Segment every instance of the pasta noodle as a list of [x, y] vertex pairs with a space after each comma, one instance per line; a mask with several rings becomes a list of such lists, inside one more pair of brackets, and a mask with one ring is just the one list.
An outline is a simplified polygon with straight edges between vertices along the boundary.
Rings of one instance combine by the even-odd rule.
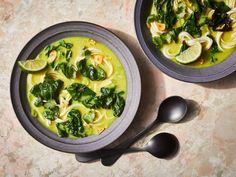
[[236, 7], [235, 6], [235, 0], [227, 0], [226, 3], [230, 8]]
[[112, 74], [113, 72], [113, 67], [111, 63], [105, 58], [103, 59], [105, 63], [109, 68], [109, 71], [107, 75], [108, 79]]
[[212, 46], [213, 41], [210, 37], [206, 36], [210, 34], [208, 33], [207, 33], [203, 36], [202, 36], [199, 38], [193, 38], [189, 33], [185, 32], [181, 32], [179, 35], [179, 39], [182, 41], [184, 41], [190, 46], [194, 45], [197, 42], [202, 43], [200, 44], [204, 43], [205, 45], [204, 44], [204, 49], [206, 50], [210, 49], [211, 45]]
[[152, 28], [154, 35], [156, 32], [156, 35], [161, 34], [162, 34], [166, 31], [163, 31], [159, 30], [158, 25], [157, 27], [157, 22], [152, 22], [151, 25], [151, 30]]
[[97, 54], [101, 54], [103, 52], [99, 49], [90, 47], [88, 48], [87, 48], [91, 53], [93, 55]]
[[59, 98], [60, 106], [59, 104], [60, 110], [60, 115], [58, 116], [62, 117], [66, 114], [68, 105], [69, 105], [69, 102], [71, 98], [70, 94], [65, 90], [64, 89], [60, 95], [59, 94]]

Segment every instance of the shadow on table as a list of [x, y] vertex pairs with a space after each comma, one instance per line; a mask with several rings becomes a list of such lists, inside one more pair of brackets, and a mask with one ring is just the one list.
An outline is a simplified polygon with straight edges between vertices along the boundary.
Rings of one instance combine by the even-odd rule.
[[205, 87], [215, 89], [226, 89], [235, 88], [236, 86], [236, 72], [235, 72], [230, 75], [226, 77], [216, 81], [214, 81], [207, 83], [203, 83], [197, 84], [202, 86]]
[[123, 42], [127, 45], [134, 56], [135, 59], [139, 68], [141, 79], [141, 87], [142, 87], [140, 103], [137, 113], [132, 123], [129, 128], [125, 131], [121, 137], [108, 147], [111, 147], [118, 144], [126, 139], [135, 135], [142, 129], [151, 123], [156, 117], [158, 108], [161, 101], [166, 97], [165, 92], [165, 87], [162, 74], [157, 68], [148, 61], [148, 58], [144, 54], [139, 46], [138, 41], [133, 37], [123, 32], [116, 30], [111, 29], [117, 36], [121, 38]]
[[189, 99], [187, 99], [188, 108], [186, 116], [184, 118], [180, 123], [184, 123], [192, 120], [199, 115], [201, 111], [201, 107], [200, 104], [193, 100]]

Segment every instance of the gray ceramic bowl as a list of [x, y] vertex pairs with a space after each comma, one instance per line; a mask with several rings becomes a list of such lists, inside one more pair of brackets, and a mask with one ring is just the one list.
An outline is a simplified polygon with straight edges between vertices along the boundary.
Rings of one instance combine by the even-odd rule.
[[[19, 55], [14, 66], [11, 77], [10, 89], [12, 104], [18, 119], [27, 132], [37, 140], [47, 146], [57, 150], [72, 153], [79, 153], [95, 151], [106, 146], [115, 140], [128, 128], [136, 113], [139, 104], [141, 91], [141, 84], [139, 71], [137, 65], [133, 56], [124, 43], [115, 35], [106, 29], [94, 24], [83, 22], [75, 22], [68, 22], [57, 24], [46, 29], [39, 33], [28, 42]], [[127, 95], [125, 108], [121, 116], [107, 129], [99, 135], [95, 135], [84, 138], [79, 138], [75, 140], [68, 138], [61, 138], [44, 127], [38, 122], [38, 120], [31, 116], [30, 109], [27, 99], [26, 92], [26, 74], [21, 71], [17, 65], [17, 61], [36, 57], [39, 52], [47, 45], [62, 38], [69, 37], [72, 36], [84, 36], [92, 38], [106, 45], [116, 54], [123, 66], [126, 74], [127, 82]]]
[[221, 63], [207, 68], [193, 68], [175, 63], [168, 59], [164, 57], [162, 53], [158, 50], [152, 42], [152, 38], [149, 30], [146, 25], [146, 20], [150, 12], [153, 0], [137, 0], [136, 3], [134, 15], [136, 33], [140, 44], [145, 53], [152, 63], [162, 71], [168, 75], [179, 80], [190, 82], [207, 82], [216, 80], [224, 77], [230, 74], [236, 70], [236, 59], [235, 61], [236, 54], [235, 52], [227, 59]]

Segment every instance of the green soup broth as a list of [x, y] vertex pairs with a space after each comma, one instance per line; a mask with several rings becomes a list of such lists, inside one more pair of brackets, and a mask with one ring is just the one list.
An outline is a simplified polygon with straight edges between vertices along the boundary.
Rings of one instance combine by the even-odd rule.
[[[150, 15], [147, 19], [147, 26], [150, 30], [153, 39], [156, 37], [161, 45], [157, 45], [154, 41], [158, 51], [159, 48], [164, 54], [164, 48], [168, 49], [172, 53], [177, 56], [181, 53], [180, 49], [183, 41], [180, 41], [178, 37], [179, 33], [175, 36], [173, 36], [173, 30], [180, 29], [180, 32], [187, 32], [188, 29], [192, 29], [192, 25], [185, 29], [184, 27], [187, 21], [189, 21], [190, 17], [194, 15], [195, 19], [193, 26], [197, 26], [197, 27], [200, 32], [198, 36], [190, 33], [195, 33], [190, 30], [188, 32], [195, 39], [199, 38], [203, 36], [211, 36], [216, 46], [216, 34], [221, 32], [224, 34], [220, 37], [226, 42], [233, 42], [235, 38], [235, 11], [232, 16], [227, 15], [228, 11], [232, 10], [232, 8], [228, 7], [227, 4], [228, 1], [209, 1], [211, 4], [207, 4], [208, 1], [200, 1], [203, 2], [182, 0], [178, 1], [162, 1], [158, 2], [153, 0], [153, 4], [150, 11]], [[217, 52], [212, 55], [211, 50], [213, 48], [213, 44], [210, 49], [206, 50], [202, 46], [202, 52], [199, 58], [195, 61], [191, 63], [186, 64], [182, 64], [177, 61], [175, 57], [170, 57], [169, 59], [177, 63], [188, 67], [199, 68], [204, 68], [212, 66], [218, 64], [222, 62], [230, 56], [235, 51], [235, 47], [229, 48], [231, 47], [226, 48], [222, 51]], [[221, 14], [227, 16], [228, 19], [231, 18], [231, 29], [223, 30], [215, 30], [208, 24], [213, 22], [213, 15], [210, 15], [210, 11], [214, 11], [221, 8], [225, 8], [227, 12], [221, 12]], [[165, 5], [171, 2], [174, 3], [168, 8], [173, 9], [176, 21], [170, 29], [166, 29], [163, 32], [157, 31], [155, 35], [153, 33], [151, 29], [151, 23], [156, 22], [165, 26], [169, 23], [168, 18], [172, 18], [168, 14], [168, 9], [165, 9]], [[165, 35], [166, 34], [170, 33], [172, 36], [171, 42], [166, 40]], [[204, 47], [204, 42], [200, 44]], [[160, 3], [155, 5], [155, 2]], [[163, 7], [159, 4], [164, 4]], [[178, 16], [182, 13], [182, 16]], [[162, 20], [166, 18], [167, 20]], [[198, 19], [202, 19], [202, 23], [201, 20]]]
[[[79, 83], [84, 84], [90, 89], [94, 91], [97, 95], [101, 94], [99, 90], [103, 87], [113, 87], [115, 86], [117, 90], [124, 92], [123, 97], [126, 98], [127, 89], [127, 85], [125, 72], [122, 65], [116, 55], [106, 46], [100, 42], [94, 41], [89, 38], [80, 36], [79, 36], [62, 39], [66, 42], [73, 44], [72, 51], [72, 56], [69, 62], [70, 65], [76, 65], [76, 61], [78, 60], [81, 51], [85, 46], [89, 48], [95, 48], [101, 51], [101, 55], [110, 63], [113, 69], [112, 73], [109, 77], [104, 80], [98, 81], [93, 81], [86, 77], [78, 73], [75, 78], [70, 79], [66, 78], [63, 80], [64, 84], [62, 89], [64, 89], [73, 83]], [[117, 118], [113, 113], [111, 109], [106, 109], [100, 108], [96, 109], [92, 109], [85, 107], [81, 102], [74, 101], [67, 109], [76, 109], [80, 112], [82, 117], [91, 110], [95, 112], [95, 118], [93, 122], [89, 124], [82, 119], [86, 136], [94, 135], [99, 134], [110, 126]], [[28, 74], [27, 79], [27, 93], [28, 101], [32, 111], [32, 115], [37, 118], [42, 125], [54, 133], [58, 133], [55, 121], [50, 121], [46, 119], [43, 114], [44, 109], [42, 106], [37, 108], [34, 104], [35, 98], [30, 91], [34, 85], [44, 82], [43, 81], [46, 73], [51, 71], [55, 72], [55, 70], [49, 66], [44, 70], [36, 73], [32, 73]], [[45, 50], [43, 50], [38, 54], [37, 59], [43, 60], [47, 60], [48, 56], [45, 54]], [[99, 66], [108, 74], [111, 70], [109, 66], [103, 62]], [[59, 118], [63, 121], [67, 119], [65, 115]], [[63, 59], [58, 58], [54, 61], [60, 63]], [[50, 45], [58, 45], [60, 41], [56, 41]], [[69, 135], [70, 138], [78, 138], [71, 135]], [[88, 63], [91, 63], [92, 59], [88, 59]]]

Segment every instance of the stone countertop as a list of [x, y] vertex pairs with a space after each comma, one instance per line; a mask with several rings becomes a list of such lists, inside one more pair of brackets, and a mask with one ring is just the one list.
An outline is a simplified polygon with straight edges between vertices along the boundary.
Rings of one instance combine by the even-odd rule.
[[[236, 73], [218, 81], [204, 84], [196, 84], [186, 83], [173, 79], [162, 73], [151, 64], [141, 51], [135, 33], [133, 19], [135, 0], [43, 0], [0, 0], [0, 81], [0, 176], [40, 176], [73, 176], [86, 177], [90, 176], [99, 177], [126, 177], [130, 176], [141, 177], [175, 177], [205, 176], [230, 177], [236, 175], [236, 114]], [[11, 104], [9, 89], [11, 72], [15, 61], [19, 53], [26, 43], [36, 34], [47, 27], [60, 22], [69, 21], [79, 21], [79, 20], [95, 23], [110, 29], [123, 39], [134, 53], [142, 76], [142, 97], [138, 115], [129, 129], [120, 139], [122, 139], [139, 131], [154, 119], [161, 100], [172, 95], [179, 95], [189, 100], [192, 106], [186, 121], [180, 124], [163, 124], [157, 127], [144, 138], [135, 144], [140, 147], [152, 136], [160, 132], [167, 132], [172, 133], [180, 140], [180, 152], [170, 160], [161, 160], [153, 157], [147, 153], [128, 154], [124, 156], [112, 167], [103, 167], [100, 162], [88, 164], [77, 163], [73, 154], [67, 154], [53, 150], [41, 144], [32, 138], [22, 127], [16, 117]]]

